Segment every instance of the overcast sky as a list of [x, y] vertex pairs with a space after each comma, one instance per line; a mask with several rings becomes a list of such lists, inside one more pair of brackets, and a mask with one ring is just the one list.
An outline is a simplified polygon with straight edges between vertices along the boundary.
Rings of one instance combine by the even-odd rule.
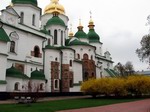
[[[148, 34], [149, 28], [149, 26], [146, 26], [147, 20], [147, 16], [150, 15], [150, 0], [59, 0], [59, 3], [63, 5], [65, 9], [66, 13], [66, 14], [69, 18], [69, 24], [72, 24], [74, 33], [77, 31], [77, 27], [79, 23], [79, 18], [81, 18], [82, 25], [84, 26], [84, 31], [88, 33], [88, 24], [90, 16], [89, 12], [91, 11], [92, 13], [92, 17], [94, 21], [95, 25], [95, 31], [99, 34], [100, 38], [100, 40], [103, 44], [103, 53], [107, 50], [110, 52], [114, 62], [115, 62], [114, 65], [119, 62], [123, 63], [124, 65], [127, 61], [131, 61], [133, 63], [135, 70], [150, 70], [146, 68], [148, 67], [148, 63], [144, 63], [140, 62], [135, 52], [136, 49], [140, 47], [140, 41], [143, 35]], [[50, 4], [50, 0], [38, 0], [38, 6], [44, 9], [46, 5]], [[11, 0], [1, 0], [0, 3], [0, 10], [5, 8], [6, 6], [10, 4]]]

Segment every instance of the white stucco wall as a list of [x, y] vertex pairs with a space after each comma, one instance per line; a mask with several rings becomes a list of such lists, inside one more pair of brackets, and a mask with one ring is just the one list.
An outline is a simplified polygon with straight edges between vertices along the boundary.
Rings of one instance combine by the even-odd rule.
[[23, 80], [21, 79], [16, 78], [6, 77], [7, 83], [7, 84], [6, 88], [7, 92], [15, 92], [14, 87], [15, 83], [17, 83], [18, 81], [19, 85], [19, 90], [22, 91]]
[[[24, 24], [33, 28], [38, 29], [39, 29], [39, 24], [40, 26], [39, 22], [40, 18], [41, 14], [40, 16], [41, 12], [40, 14], [41, 9], [37, 7], [31, 5], [25, 4], [27, 5], [23, 4], [15, 4], [13, 7], [20, 17], [21, 12], [25, 13], [24, 14]], [[36, 26], [32, 25], [32, 17], [34, 13], [35, 17], [35, 25]]]
[[[76, 62], [74, 61], [74, 65], [73, 65], [73, 73], [74, 73], [74, 77], [73, 77], [73, 84], [75, 84], [75, 86], [72, 87], [72, 88], [70, 88], [70, 90], [71, 92], [79, 92], [80, 91], [80, 86], [78, 84], [81, 83], [83, 79], [83, 76], [82, 76], [82, 64], [78, 62]], [[77, 85], [77, 86], [76, 85]]]
[[54, 62], [57, 57], [57, 61], [60, 62], [60, 51], [58, 50], [50, 49], [46, 49], [45, 52], [45, 62], [44, 73], [48, 82], [47, 82], [46, 86], [46, 90], [47, 92], [51, 92], [51, 62], [52, 62], [53, 60]]
[[0, 84], [0, 92], [6, 92], [6, 84]]

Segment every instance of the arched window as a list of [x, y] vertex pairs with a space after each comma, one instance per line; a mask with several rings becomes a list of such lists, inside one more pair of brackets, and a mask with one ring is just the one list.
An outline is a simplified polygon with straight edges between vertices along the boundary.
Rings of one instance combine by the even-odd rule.
[[19, 90], [19, 83], [17, 81], [14, 86], [14, 90], [17, 91]]
[[92, 73], [92, 78], [96, 77], [95, 76], [93, 72]]
[[38, 46], [35, 46], [34, 49], [34, 57], [39, 57], [40, 55], [40, 50]]
[[80, 59], [80, 54], [77, 54], [77, 59]]
[[44, 84], [42, 82], [40, 85], [40, 89], [41, 91], [44, 90]]
[[83, 81], [88, 80], [88, 72], [86, 72], [85, 71], [83, 79], [84, 78], [83, 80], [85, 80]]
[[56, 57], [55, 60], [56, 61], [59, 59]]
[[61, 31], [61, 45], [63, 45], [63, 31]]
[[49, 34], [51, 35], [51, 30], [49, 30]]
[[91, 55], [91, 60], [93, 60], [93, 55]]
[[32, 25], [35, 26], [35, 14], [33, 14], [32, 19]]
[[20, 23], [23, 24], [24, 22], [24, 14], [25, 13], [21, 12], [20, 17]]
[[70, 79], [70, 87], [73, 87], [73, 81], [74, 80]]
[[51, 43], [51, 40], [49, 38], [48, 40], [48, 45], [52, 44]]
[[58, 80], [55, 80], [54, 83], [54, 88], [57, 89], [58, 89], [59, 86], [57, 85], [59, 84]]
[[54, 30], [54, 44], [57, 44], [57, 30]]
[[14, 54], [15, 50], [15, 43], [16, 42], [12, 41], [10, 43], [10, 52], [13, 52]]
[[72, 68], [72, 60], [70, 60], [70, 65]]
[[83, 57], [83, 59], [88, 59], [88, 54], [84, 54]]

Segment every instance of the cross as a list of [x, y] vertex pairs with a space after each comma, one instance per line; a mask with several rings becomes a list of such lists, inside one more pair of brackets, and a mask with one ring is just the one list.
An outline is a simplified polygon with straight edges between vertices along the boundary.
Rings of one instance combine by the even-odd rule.
[[90, 10], [89, 14], [90, 12], [90, 18], [92, 18], [92, 12]]
[[72, 24], [70, 24], [70, 31], [72, 31]]

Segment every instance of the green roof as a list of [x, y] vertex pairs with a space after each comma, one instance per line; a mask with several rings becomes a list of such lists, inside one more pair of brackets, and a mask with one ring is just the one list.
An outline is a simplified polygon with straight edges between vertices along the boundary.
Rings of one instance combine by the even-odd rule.
[[89, 42], [99, 42], [100, 41], [100, 37], [99, 36], [95, 31], [94, 29], [90, 29], [88, 33], [88, 36]]
[[0, 28], [0, 41], [5, 41], [6, 42], [10, 41], [9, 37], [8, 36], [3, 28]]
[[105, 69], [107, 68], [103, 69], [111, 76], [109, 77], [116, 77], [118, 75], [116, 74], [115, 73], [112, 69]]
[[43, 72], [39, 71], [37, 69], [31, 73], [31, 79], [44, 80], [45, 80], [45, 74]]
[[71, 39], [70, 38], [65, 40], [65, 44], [67, 47]]
[[50, 18], [46, 24], [46, 26], [56, 25], [60, 25], [66, 27], [66, 26], [63, 20], [57, 16], [53, 16], [51, 19]]
[[64, 46], [57, 47], [49, 45], [47, 45], [46, 44], [45, 49], [52, 49], [59, 50], [64, 49], [68, 49], [75, 50], [71, 48], [70, 47]]
[[7, 69], [6, 72], [6, 77], [11, 77], [25, 79], [29, 79], [29, 77], [28, 76], [24, 74], [20, 71], [14, 67], [12, 65], [12, 67]]
[[7, 81], [3, 80], [0, 80], [0, 84], [7, 84]]
[[74, 36], [78, 38], [88, 38], [87, 34], [82, 30], [78, 30]]
[[83, 42], [77, 39], [74, 40], [69, 43], [68, 42], [68, 46], [77, 45], [82, 45], [91, 46], [91, 45], [85, 42]]
[[33, 4], [31, 5], [37, 6], [37, 0], [12, 0], [12, 3], [15, 4]]

